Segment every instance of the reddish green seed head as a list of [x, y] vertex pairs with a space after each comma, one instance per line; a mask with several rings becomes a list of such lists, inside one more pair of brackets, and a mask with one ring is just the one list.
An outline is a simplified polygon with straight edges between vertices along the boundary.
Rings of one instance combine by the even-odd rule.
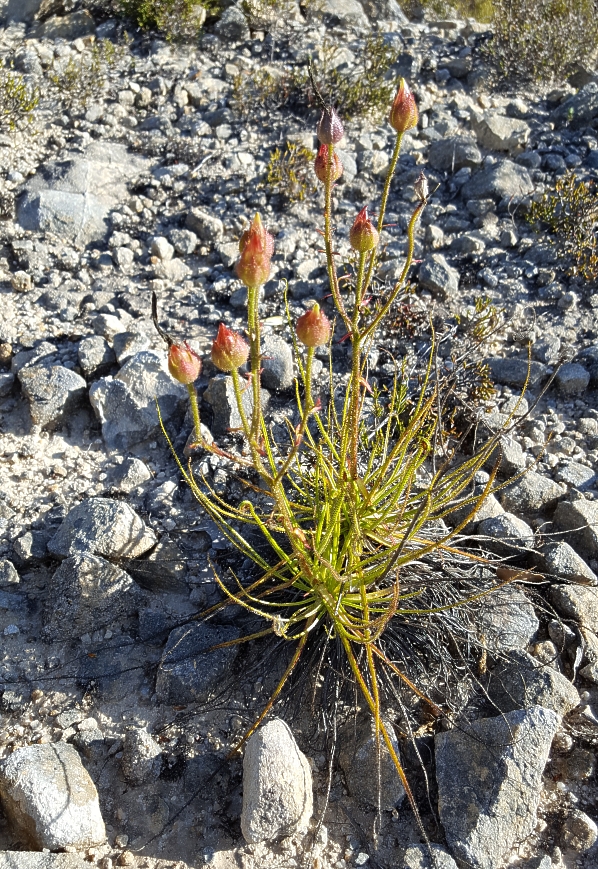
[[325, 183], [328, 169], [329, 161], [330, 163], [330, 173], [331, 183], [336, 181], [343, 175], [343, 165], [337, 153], [333, 152], [331, 162], [330, 159], [330, 146], [326, 144], [321, 144], [318, 151], [314, 164], [314, 170], [317, 177], [321, 182]]
[[418, 120], [418, 111], [414, 95], [406, 81], [402, 77], [390, 112], [389, 121], [392, 127], [399, 133], [404, 132], [417, 126]]
[[321, 311], [320, 307], [317, 303], [297, 320], [296, 333], [300, 342], [306, 346], [311, 348], [321, 346], [327, 343], [330, 337], [331, 329], [330, 323], [325, 314]]
[[249, 354], [249, 347], [245, 340], [237, 333], [227, 328], [224, 324], [220, 324], [216, 338], [213, 343], [211, 353], [212, 361], [217, 368], [226, 373], [238, 368], [246, 362]]
[[202, 363], [200, 358], [185, 341], [183, 345], [177, 344], [173, 344], [169, 347], [168, 358], [168, 366], [171, 376], [180, 383], [186, 385], [192, 384], [200, 375], [202, 368]]
[[261, 221], [260, 215], [256, 214], [248, 230], [242, 234], [239, 244], [241, 256], [236, 265], [236, 273], [240, 280], [248, 287], [260, 287], [268, 280], [270, 272], [270, 262], [274, 249], [274, 241], [272, 235], [266, 230]]
[[344, 137], [344, 128], [340, 118], [334, 108], [330, 106], [324, 109], [319, 121], [317, 131], [318, 139], [322, 144], [331, 145], [337, 144]]
[[373, 249], [377, 246], [379, 238], [379, 233], [368, 216], [367, 205], [358, 214], [350, 230], [349, 235], [350, 243], [354, 250], [363, 253]]

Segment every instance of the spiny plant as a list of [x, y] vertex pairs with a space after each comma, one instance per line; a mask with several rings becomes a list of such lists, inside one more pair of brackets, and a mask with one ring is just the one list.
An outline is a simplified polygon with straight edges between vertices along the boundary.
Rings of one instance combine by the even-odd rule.
[[[323, 101], [317, 132], [320, 144], [313, 169], [324, 190], [323, 238], [334, 324], [317, 302], [298, 318], [292, 333], [298, 374], [295, 417], [287, 420], [286, 438], [274, 436], [261, 405], [262, 342], [259, 306], [260, 290], [268, 279], [275, 242], [257, 214], [241, 237], [236, 273], [248, 292], [246, 337], [221, 323], [211, 351], [212, 363], [230, 380], [241, 425], [232, 444], [218, 445], [205, 435], [195, 385], [203, 364], [188, 343], [177, 343], [160, 327], [155, 295], [152, 317], [167, 345], [171, 376], [187, 387], [194, 424], [194, 449], [218, 456], [243, 478], [248, 496], [235, 502], [216, 493], [207, 480], [177, 458], [178, 467], [198, 502], [236, 549], [257, 568], [258, 576], [224, 578], [213, 572], [225, 598], [217, 608], [235, 603], [261, 621], [256, 630], [226, 646], [269, 638], [290, 647], [288, 663], [265, 706], [233, 751], [242, 748], [304, 665], [325, 722], [332, 704], [335, 716], [342, 690], [356, 691], [357, 703], [370, 712], [378, 746], [389, 753], [423, 833], [419, 812], [384, 712], [389, 701], [400, 708], [407, 734], [413, 736], [413, 698], [434, 716], [457, 711], [449, 697], [441, 710], [442, 689], [450, 682], [448, 662], [454, 654], [470, 661], [476, 642], [476, 606], [502, 584], [484, 554], [459, 546], [459, 535], [489, 493], [496, 490], [498, 433], [467, 455], [458, 453], [466, 436], [452, 437], [444, 420], [452, 387], [437, 363], [433, 336], [423, 366], [397, 361], [388, 384], [370, 384], [368, 359], [379, 332], [404, 290], [413, 261], [416, 230], [430, 192], [423, 172], [415, 183], [415, 205], [407, 228], [405, 261], [399, 279], [383, 293], [375, 277], [387, 203], [404, 133], [417, 127], [418, 114], [413, 92], [401, 80], [388, 118], [397, 136], [375, 223], [365, 206], [356, 216], [348, 234], [352, 253], [346, 280], [340, 281], [334, 238], [334, 188], [344, 169], [336, 149], [345, 132], [337, 111]], [[351, 365], [347, 375], [335, 370], [329, 353], [327, 392], [315, 387], [315, 354], [331, 349], [333, 338], [351, 342]], [[491, 472], [480, 486], [477, 473], [490, 462]], [[444, 523], [457, 509], [461, 518], [450, 528]], [[268, 545], [267, 554], [255, 541], [256, 531]]]
[[544, 82], [564, 78], [575, 70], [577, 64], [587, 62], [594, 56], [598, 42], [598, 22], [594, 0], [493, 0], [493, 37], [486, 47], [484, 52], [495, 68], [501, 79]]
[[312, 166], [315, 155], [312, 151], [304, 146], [293, 143], [286, 143], [284, 150], [276, 146], [271, 155], [266, 170], [266, 183], [273, 192], [281, 194], [288, 202], [302, 201], [308, 193], [315, 192], [315, 180], [313, 176]]
[[408, 16], [416, 16], [423, 11], [428, 11], [437, 16], [449, 17], [456, 14], [459, 18], [467, 18], [472, 17], [481, 22], [490, 22], [493, 14], [493, 0], [452, 0], [448, 3], [448, 0], [403, 0], [400, 4]]
[[546, 192], [540, 202], [533, 202], [528, 215], [527, 219], [539, 231], [546, 228], [553, 237], [552, 241], [571, 264], [570, 273], [579, 275], [588, 281], [598, 281], [598, 190], [595, 180], [582, 181], [578, 179], [576, 173], [572, 171], [557, 179], [553, 192]]
[[[320, 89], [325, 93], [330, 104], [343, 105], [346, 118], [371, 116], [378, 119], [392, 98], [394, 87], [394, 79], [388, 79], [387, 74], [398, 57], [398, 51], [387, 43], [382, 35], [370, 34], [360, 49], [355, 51], [355, 60], [349, 73], [342, 73], [334, 65], [339, 46], [328, 39], [323, 43], [319, 73], [320, 77]], [[232, 101], [236, 111], [245, 117], [253, 116], [256, 111], [279, 109], [287, 106], [302, 113], [317, 105], [317, 97], [307, 72], [302, 68], [287, 70], [272, 68], [248, 75], [240, 74], [234, 79]]]
[[77, 58], [70, 56], [65, 64], [54, 62], [48, 74], [50, 84], [56, 94], [64, 104], [74, 108], [85, 109], [89, 103], [97, 100], [104, 95], [111, 72], [127, 58], [127, 44], [117, 46], [109, 39], [101, 39], [94, 43], [90, 51]]
[[20, 129], [32, 122], [34, 113], [39, 101], [39, 91], [28, 84], [22, 76], [11, 69], [5, 67], [0, 69], [0, 130], [4, 132]]
[[172, 41], [196, 38], [201, 31], [207, 16], [214, 17], [220, 12], [220, 5], [219, 0], [117, 0], [117, 5], [121, 12], [143, 30], [155, 30], [165, 35], [168, 40]]

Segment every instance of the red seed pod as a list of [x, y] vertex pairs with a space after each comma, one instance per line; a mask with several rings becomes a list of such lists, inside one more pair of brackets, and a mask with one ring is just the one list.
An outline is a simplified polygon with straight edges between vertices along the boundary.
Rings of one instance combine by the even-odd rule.
[[185, 341], [183, 345], [177, 344], [173, 344], [169, 347], [168, 358], [168, 366], [171, 376], [180, 383], [186, 385], [192, 384], [200, 375], [202, 368], [202, 363], [200, 358]]
[[220, 324], [216, 338], [213, 343], [211, 351], [211, 355], [212, 361], [217, 368], [224, 372], [228, 372], [238, 368], [245, 363], [248, 357], [250, 348], [241, 335], [227, 328], [224, 324]]
[[402, 77], [390, 112], [389, 121], [392, 127], [399, 133], [404, 132], [417, 126], [418, 120], [418, 111], [414, 95], [406, 81]]
[[274, 240], [271, 234], [267, 232], [261, 221], [260, 215], [257, 213], [248, 230], [242, 234], [239, 244], [241, 256], [236, 265], [236, 273], [240, 280], [248, 287], [255, 287], [262, 286], [268, 279], [270, 272], [270, 262], [274, 249]]
[[299, 318], [296, 325], [296, 333], [298, 338], [301, 343], [308, 347], [317, 347], [326, 344], [330, 338], [331, 328], [330, 323], [325, 314], [321, 311], [320, 306], [316, 303], [313, 307]]
[[337, 144], [344, 137], [344, 128], [340, 118], [334, 108], [330, 106], [324, 109], [318, 123], [317, 134], [319, 141], [323, 144], [330, 145]]
[[358, 214], [350, 230], [349, 235], [350, 243], [353, 249], [361, 253], [371, 250], [377, 246], [379, 238], [379, 234], [369, 217], [367, 211], [367, 205]]
[[[321, 182], [325, 183], [330, 156], [329, 155], [329, 145], [321, 144], [318, 151], [314, 164], [314, 170], [317, 177]], [[331, 178], [331, 182], [335, 182], [342, 176], [343, 170], [343, 165], [337, 153], [333, 152], [330, 168]]]

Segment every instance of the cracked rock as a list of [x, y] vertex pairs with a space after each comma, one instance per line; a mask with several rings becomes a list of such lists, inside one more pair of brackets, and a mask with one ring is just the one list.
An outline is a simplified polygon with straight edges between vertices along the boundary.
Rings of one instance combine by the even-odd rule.
[[280, 719], [272, 719], [251, 736], [246, 748], [243, 764], [243, 808], [241, 818], [241, 827], [244, 838], [250, 844], [306, 833], [313, 811], [312, 775], [308, 760], [300, 750], [288, 725]]
[[131, 506], [123, 502], [99, 497], [95, 497], [74, 506], [63, 521], [57, 532], [48, 542], [48, 549], [52, 554], [61, 559], [80, 553], [91, 553], [108, 558], [115, 557], [138, 557], [153, 547], [157, 541], [155, 536]]
[[457, 857], [476, 869], [494, 869], [503, 864], [514, 843], [525, 839], [534, 829], [543, 773], [559, 720], [557, 714], [538, 705], [526, 710], [517, 710], [498, 717], [478, 720], [468, 725], [466, 729], [454, 730], [436, 735], [436, 775], [439, 792], [438, 808], [448, 845]]
[[17, 750], [0, 764], [0, 793], [3, 809], [15, 833], [34, 848], [56, 850], [70, 846], [85, 848], [104, 842], [106, 835], [96, 789], [75, 748], [65, 743], [42, 745], [31, 745]]

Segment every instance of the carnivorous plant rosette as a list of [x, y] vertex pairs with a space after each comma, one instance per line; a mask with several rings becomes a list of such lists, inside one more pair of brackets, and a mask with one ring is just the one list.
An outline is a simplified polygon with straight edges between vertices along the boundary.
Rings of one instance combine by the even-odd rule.
[[[269, 276], [274, 241], [257, 214], [241, 238], [236, 274], [248, 288], [248, 342], [221, 324], [211, 352], [214, 363], [233, 378], [242, 428], [242, 448], [229, 447], [228, 457], [253, 471], [246, 490], [260, 494], [231, 504], [179, 461], [179, 467], [201, 506], [240, 552], [260, 569], [261, 577], [226, 585], [214, 570], [226, 602], [238, 604], [264, 621], [264, 629], [238, 642], [265, 636], [294, 645], [290, 659], [267, 703], [236, 748], [241, 746], [267, 715], [300, 661], [335, 658], [320, 690], [324, 707], [335, 684], [350, 686], [372, 714], [377, 738], [389, 753], [418, 819], [417, 807], [390, 732], [381, 715], [385, 697], [392, 697], [411, 729], [414, 705], [402, 699], [406, 690], [428, 714], [441, 714], [434, 673], [442, 673], [455, 647], [466, 658], [474, 645], [475, 617], [454, 615], [458, 609], [467, 615], [478, 600], [498, 587], [484, 556], [459, 549], [458, 536], [494, 486], [499, 432], [459, 462], [452, 462], [461, 442], [448, 434], [443, 414], [446, 383], [438, 374], [432, 345], [426, 366], [414, 381], [405, 365], [382, 388], [368, 381], [368, 356], [395, 301], [404, 291], [413, 260], [416, 226], [429, 197], [425, 176], [416, 182], [417, 200], [407, 226], [404, 263], [391, 286], [374, 281], [386, 208], [404, 131], [417, 126], [417, 107], [409, 86], [401, 79], [389, 118], [397, 136], [374, 225], [365, 207], [355, 216], [349, 235], [354, 255], [341, 290], [334, 239], [333, 191], [340, 172], [334, 148], [345, 132], [337, 111], [324, 106], [317, 130], [321, 144], [315, 170], [324, 187], [324, 241], [329, 285], [316, 303], [298, 318], [294, 332], [297, 370], [296, 421], [287, 421], [287, 439], [275, 439], [262, 410], [260, 378], [262, 364], [259, 289]], [[316, 402], [312, 395], [312, 365], [316, 351], [341, 336], [351, 342], [350, 370], [344, 378], [330, 366], [330, 381]], [[266, 557], [240, 528], [259, 529], [271, 553]], [[473, 487], [477, 472], [490, 465], [488, 483]], [[238, 367], [249, 360], [249, 385], [241, 384]], [[443, 521], [459, 508], [461, 517], [449, 528]], [[337, 312], [334, 327], [322, 307], [326, 304]], [[243, 392], [251, 388], [252, 408], [246, 413]], [[203, 448], [225, 454], [220, 448], [202, 442]]]

